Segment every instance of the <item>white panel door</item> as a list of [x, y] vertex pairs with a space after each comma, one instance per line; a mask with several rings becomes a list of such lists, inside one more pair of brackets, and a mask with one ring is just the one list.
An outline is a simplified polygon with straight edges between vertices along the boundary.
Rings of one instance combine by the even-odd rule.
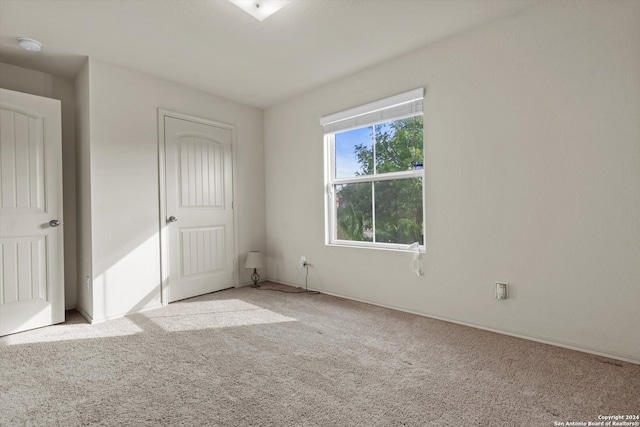
[[64, 322], [63, 223], [62, 210], [61, 129], [60, 101], [12, 91], [0, 89], [0, 336], [57, 323]]
[[234, 251], [234, 220], [232, 202], [232, 131], [226, 128], [165, 116], [164, 128], [165, 132], [166, 228], [168, 226], [168, 300], [171, 302], [223, 289], [233, 287]]

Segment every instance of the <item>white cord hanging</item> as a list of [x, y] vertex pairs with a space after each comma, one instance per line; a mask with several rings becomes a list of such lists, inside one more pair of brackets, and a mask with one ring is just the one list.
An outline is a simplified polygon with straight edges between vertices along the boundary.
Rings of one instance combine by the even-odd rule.
[[410, 270], [418, 276], [423, 276], [423, 266], [421, 254], [420, 247], [418, 242], [414, 242], [414, 243], [410, 245], [408, 249], [415, 251], [414, 255], [410, 263]]

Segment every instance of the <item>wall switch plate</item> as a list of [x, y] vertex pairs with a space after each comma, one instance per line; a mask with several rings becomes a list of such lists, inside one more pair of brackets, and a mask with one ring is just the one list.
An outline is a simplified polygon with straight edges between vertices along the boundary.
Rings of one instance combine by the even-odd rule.
[[496, 282], [496, 299], [507, 299], [507, 283], [503, 282]]

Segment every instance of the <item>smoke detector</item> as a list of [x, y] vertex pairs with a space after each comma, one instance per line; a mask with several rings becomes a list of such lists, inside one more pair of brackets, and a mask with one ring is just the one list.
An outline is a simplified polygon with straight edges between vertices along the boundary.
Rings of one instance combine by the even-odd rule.
[[38, 41], [33, 39], [27, 38], [18, 38], [18, 42], [20, 46], [24, 49], [29, 51], [38, 52], [42, 50], [42, 44]]

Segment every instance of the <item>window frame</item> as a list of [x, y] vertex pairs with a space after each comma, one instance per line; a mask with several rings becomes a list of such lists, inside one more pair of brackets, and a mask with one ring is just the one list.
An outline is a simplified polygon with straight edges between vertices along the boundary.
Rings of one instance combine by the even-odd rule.
[[[421, 88], [338, 113], [323, 117], [320, 121], [325, 130], [324, 139], [325, 183], [325, 245], [332, 246], [358, 247], [389, 250], [413, 251], [415, 247], [409, 244], [347, 240], [337, 238], [338, 226], [337, 221], [336, 186], [345, 184], [370, 183], [374, 186], [376, 182], [406, 179], [420, 179], [422, 183], [422, 210], [423, 215], [422, 234], [423, 238], [419, 248], [424, 251], [426, 243], [426, 225], [425, 176], [424, 167], [402, 171], [379, 173], [342, 178], [336, 178], [336, 164], [335, 135], [350, 130], [363, 128], [371, 126], [375, 136], [375, 126], [381, 124], [403, 119], [419, 116], [423, 116], [422, 102], [425, 90]], [[375, 239], [375, 190], [372, 190], [372, 213]], [[422, 165], [424, 165], [424, 127], [423, 130], [423, 152]], [[414, 107], [404, 108], [408, 102], [414, 103]], [[338, 121], [343, 121], [342, 125], [334, 125]], [[371, 143], [376, 144], [375, 138]]]

